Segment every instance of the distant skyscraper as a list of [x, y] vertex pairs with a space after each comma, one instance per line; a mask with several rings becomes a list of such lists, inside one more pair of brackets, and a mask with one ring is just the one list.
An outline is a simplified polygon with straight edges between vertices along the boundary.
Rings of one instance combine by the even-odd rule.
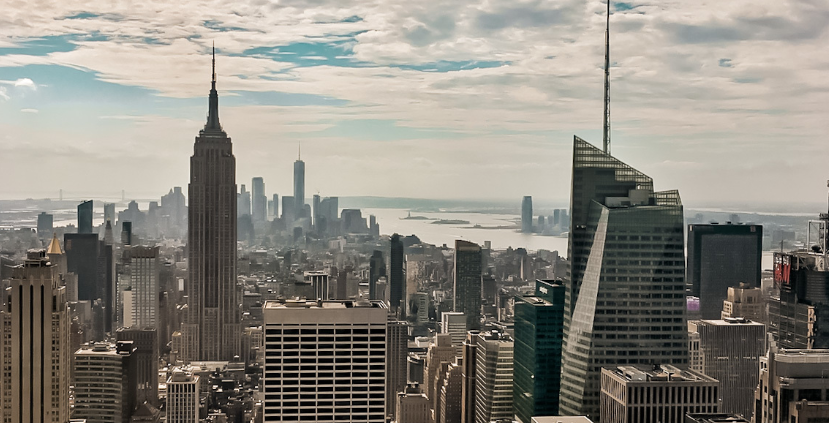
[[166, 415], [166, 421], [169, 423], [197, 423], [200, 421], [199, 416], [199, 407], [200, 395], [199, 382], [200, 376], [192, 373], [186, 369], [175, 368], [167, 381], [167, 387], [168, 391], [166, 404], [167, 408]]
[[69, 314], [66, 302], [65, 287], [61, 285], [57, 267], [49, 263], [45, 250], [34, 250], [29, 252], [25, 264], [12, 268], [12, 275], [2, 313], [3, 334], [2, 343], [3, 356], [0, 395], [3, 421], [19, 423], [65, 423], [69, 421], [69, 396], [71, 353], [69, 344], [70, 330]]
[[[77, 274], [77, 295], [79, 301], [93, 301], [98, 299], [102, 300], [103, 313], [102, 317], [103, 321], [97, 322], [103, 331], [111, 331], [115, 316], [115, 266], [113, 254], [113, 247], [100, 240], [97, 234], [90, 233], [84, 234], [73, 234], [69, 233], [64, 235], [64, 247], [68, 272]], [[95, 340], [103, 340], [103, 337], [99, 337]]]
[[78, 234], [87, 234], [92, 233], [93, 211], [93, 201], [91, 200], [80, 203], [77, 208], [78, 228]]
[[527, 233], [533, 232], [533, 219], [532, 196], [524, 196], [522, 201], [521, 220], [521, 224], [522, 232]]
[[104, 223], [108, 222], [112, 222], [113, 226], [116, 222], [115, 203], [104, 203]]
[[400, 236], [396, 233], [391, 236], [390, 244], [389, 271], [390, 308], [399, 314], [401, 319], [405, 319], [405, 308], [407, 302], [406, 293], [406, 280], [404, 267], [405, 261], [404, 247]]
[[130, 282], [133, 304], [131, 320], [133, 325], [140, 328], [157, 328], [159, 321], [159, 275], [160, 269], [159, 264], [158, 247], [135, 246], [130, 248], [129, 261]]
[[369, 287], [369, 299], [375, 300], [378, 299], [377, 286], [377, 282], [380, 277], [386, 276], [386, 272], [385, 261], [381, 250], [375, 250], [370, 258]]
[[256, 177], [252, 179], [252, 217], [254, 222], [263, 222], [267, 220], [267, 197], [265, 194], [265, 185], [262, 177]]
[[[386, 342], [388, 310], [382, 302], [329, 301], [325, 302], [288, 300], [284, 302], [266, 301], [263, 307], [266, 360], [262, 382], [264, 399], [264, 421], [292, 421], [385, 423], [385, 397], [387, 362]], [[303, 399], [299, 403], [290, 397], [297, 394], [299, 388]], [[267, 357], [278, 358], [280, 362], [268, 362]], [[345, 370], [335, 359], [339, 363], [352, 363]], [[300, 350], [302, 355], [301, 360], [297, 355]]]
[[395, 415], [395, 404], [398, 393], [405, 390], [407, 383], [408, 334], [408, 324], [404, 321], [389, 320], [386, 339], [386, 353], [387, 357], [386, 362], [386, 414], [390, 416], [394, 419]]
[[293, 196], [282, 196], [282, 219], [286, 220], [286, 224], [290, 224], [296, 219], [295, 210], [295, 202]]
[[186, 322], [181, 325], [184, 346], [183, 357], [187, 360], [232, 360], [239, 353], [241, 328], [236, 289], [236, 244], [237, 240], [235, 164], [231, 141], [219, 123], [214, 57], [214, 68], [207, 123], [196, 138], [191, 164], [191, 175], [189, 187], [188, 228], [188, 277], [187, 281], [188, 307]]
[[482, 285], [482, 251], [480, 246], [474, 243], [462, 240], [455, 240], [454, 272], [454, 311], [463, 312], [467, 318], [467, 330], [473, 330], [480, 329]]
[[305, 163], [300, 158], [294, 162], [294, 202], [295, 218], [302, 218], [304, 213], [305, 199]]
[[531, 423], [532, 416], [558, 416], [561, 372], [564, 306], [564, 287], [560, 282], [537, 280], [534, 296], [515, 297], [514, 337], [515, 341], [514, 397], [515, 414], [522, 423]]
[[41, 212], [38, 216], [37, 221], [37, 227], [38, 235], [41, 240], [45, 240], [52, 236], [53, 228], [53, 215], [45, 212]]
[[240, 192], [237, 195], [237, 216], [241, 217], [246, 215], [251, 216], [251, 195], [250, 191], [247, 191], [245, 184], [242, 184]]
[[719, 319], [723, 303], [726, 298], [729, 287], [737, 287], [744, 282], [748, 288], [759, 287], [761, 275], [761, 264], [763, 231], [761, 225], [745, 225], [693, 224], [688, 226], [687, 284], [690, 289], [690, 295], [700, 298], [700, 311], [702, 319]]
[[320, 205], [321, 203], [321, 199], [320, 195], [314, 193], [313, 197], [312, 206], [313, 220], [313, 224], [316, 225], [318, 224], [318, 219], [321, 213]]
[[274, 218], [278, 218], [279, 216], [279, 195], [277, 194], [273, 194], [272, 198], [273, 206], [272, 214]]
[[688, 335], [685, 320], [684, 247], [683, 210], [678, 191], [654, 192], [652, 179], [575, 136], [571, 198], [572, 221], [569, 241], [570, 275], [565, 293], [565, 337], [559, 414], [599, 418], [600, 368], [620, 365], [663, 363], [686, 367], [688, 363]]
[[74, 353], [74, 410], [71, 416], [75, 419], [85, 419], [90, 422], [113, 423], [128, 422], [136, 404], [134, 391], [130, 380], [134, 375], [135, 368], [131, 356], [133, 347], [131, 342], [120, 342], [116, 345], [101, 343], [83, 347]]

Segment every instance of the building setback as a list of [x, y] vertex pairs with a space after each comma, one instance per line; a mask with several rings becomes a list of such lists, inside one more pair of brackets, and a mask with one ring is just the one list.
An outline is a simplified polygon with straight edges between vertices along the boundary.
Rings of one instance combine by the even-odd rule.
[[682, 422], [687, 413], [710, 413], [719, 412], [719, 385], [717, 380], [703, 374], [689, 370], [684, 371], [672, 366], [664, 365], [656, 367], [621, 366], [614, 369], [602, 368], [601, 416], [600, 423], [678, 422]]
[[265, 339], [265, 364], [263, 382], [264, 408], [264, 421], [300, 421], [331, 422], [340, 421], [385, 423], [386, 340], [388, 310], [383, 302], [322, 301], [288, 300], [284, 301], [267, 301], [263, 307]]

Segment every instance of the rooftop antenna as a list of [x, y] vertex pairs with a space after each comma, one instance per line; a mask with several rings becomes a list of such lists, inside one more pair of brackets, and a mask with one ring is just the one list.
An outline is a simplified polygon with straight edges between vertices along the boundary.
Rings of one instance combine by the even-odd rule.
[[609, 58], [610, 54], [609, 49], [609, 29], [610, 7], [610, 0], [607, 0], [607, 7], [606, 26], [605, 41], [604, 90], [604, 111], [603, 134], [603, 149], [605, 154], [610, 154], [610, 144], [611, 140], [610, 131], [610, 121], [609, 72]]
[[302, 140], [298, 141], [298, 161], [301, 161], [301, 141]]
[[212, 54], [212, 81], [215, 89], [216, 76], [215, 65], [215, 41], [213, 41]]

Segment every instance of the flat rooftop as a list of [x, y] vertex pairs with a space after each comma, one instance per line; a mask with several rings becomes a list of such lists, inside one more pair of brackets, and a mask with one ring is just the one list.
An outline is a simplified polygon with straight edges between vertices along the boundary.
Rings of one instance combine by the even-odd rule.
[[611, 373], [617, 377], [628, 382], [674, 382], [678, 383], [683, 382], [706, 382], [719, 383], [716, 379], [701, 373], [690, 370], [683, 370], [670, 365], [665, 365], [650, 367], [641, 367], [640, 366], [619, 366], [615, 368], [603, 368], [603, 370]]
[[306, 309], [329, 310], [357, 308], [386, 308], [385, 302], [377, 300], [370, 301], [368, 300], [342, 300], [326, 301], [310, 300], [302, 298], [298, 299], [278, 300], [266, 300], [263, 308], [266, 310], [276, 310], [302, 308]]

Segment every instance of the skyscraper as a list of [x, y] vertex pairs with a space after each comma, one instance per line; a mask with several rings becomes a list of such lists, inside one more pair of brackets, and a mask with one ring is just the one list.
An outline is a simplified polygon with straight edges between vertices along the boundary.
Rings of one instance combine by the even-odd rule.
[[700, 299], [700, 311], [702, 319], [719, 319], [724, 301], [727, 297], [728, 287], [737, 287], [742, 283], [748, 288], [759, 287], [761, 276], [761, 265], [763, 230], [761, 225], [705, 224], [691, 224], [688, 228], [687, 284], [690, 289], [690, 295]]
[[104, 223], [108, 222], [112, 222], [112, 224], [115, 224], [116, 220], [115, 205], [114, 203], [104, 203]]
[[265, 185], [262, 177], [254, 177], [252, 180], [252, 217], [254, 222], [263, 222], [267, 220], [267, 197], [265, 194]]
[[183, 347], [182, 356], [188, 360], [222, 360], [229, 361], [239, 354], [241, 329], [236, 287], [236, 243], [237, 239], [235, 165], [231, 141], [219, 123], [214, 50], [212, 87], [209, 98], [209, 111], [207, 123], [196, 138], [191, 163], [191, 175], [189, 187], [188, 228], [188, 276], [186, 288], [188, 296], [188, 310], [186, 322], [182, 324]]
[[33, 423], [37, 422], [66, 423], [69, 419], [69, 396], [71, 353], [69, 347], [70, 325], [64, 287], [59, 280], [57, 267], [50, 263], [44, 250], [29, 251], [25, 264], [13, 268], [8, 294], [2, 313], [3, 334], [2, 343], [3, 354], [1, 396], [3, 421], [19, 423]]
[[524, 196], [522, 201], [521, 218], [521, 231], [524, 233], [533, 233], [533, 219], [532, 196]]
[[160, 316], [159, 311], [159, 268], [158, 247], [135, 246], [130, 248], [129, 259], [130, 284], [132, 295], [133, 304], [131, 320], [133, 325], [140, 328], [157, 328]]
[[497, 331], [479, 333], [477, 339], [475, 379], [476, 377], [475, 402], [475, 423], [488, 423], [493, 421], [512, 420], [514, 415], [513, 404], [513, 388], [514, 342], [509, 336]]
[[390, 246], [389, 271], [390, 307], [393, 312], [397, 312], [401, 319], [405, 319], [406, 293], [406, 281], [404, 267], [405, 256], [404, 253], [404, 247], [400, 236], [396, 233], [391, 236]]
[[369, 299], [373, 300], [377, 299], [377, 282], [380, 277], [386, 276], [386, 272], [385, 261], [381, 250], [375, 250], [370, 258], [369, 287]]
[[116, 331], [116, 341], [130, 341], [134, 348], [131, 355], [135, 368], [135, 372], [130, 381], [134, 388], [130, 388], [136, 393], [136, 405], [146, 401], [154, 405], [158, 403], [158, 380], [159, 350], [158, 331], [153, 328], [121, 328]]
[[391, 416], [393, 421], [396, 415], [395, 406], [397, 395], [405, 390], [407, 383], [408, 333], [408, 323], [404, 321], [389, 320], [386, 339], [386, 414]]
[[131, 380], [134, 376], [135, 368], [131, 356], [133, 347], [131, 342], [120, 342], [116, 345], [105, 343], [97, 343], [91, 346], [85, 346], [74, 353], [74, 390], [75, 394], [73, 418], [78, 419], [85, 419], [90, 422], [113, 423], [127, 422], [136, 404], [134, 388], [131, 384]]
[[[79, 234], [64, 234], [64, 247], [66, 255], [67, 271], [77, 275], [77, 298], [81, 301], [94, 301], [100, 299], [103, 303], [103, 310], [102, 320], [96, 322], [102, 331], [111, 331], [115, 316], [115, 270], [113, 252], [113, 247], [98, 239], [98, 235], [93, 233]], [[96, 340], [103, 340], [103, 336], [98, 336]]]
[[547, 281], [537, 280], [534, 295], [515, 298], [514, 347], [515, 362], [514, 377], [514, 404], [516, 417], [523, 423], [531, 423], [532, 416], [554, 416], [559, 414], [559, 398], [561, 374], [564, 304], [564, 287], [559, 281]]
[[474, 243], [462, 240], [455, 240], [454, 272], [454, 311], [464, 313], [467, 318], [467, 330], [480, 330], [481, 301], [482, 291], [482, 251], [480, 246]]
[[168, 391], [166, 405], [167, 403], [166, 421], [169, 423], [199, 423], [199, 402], [200, 398], [199, 389], [199, 375], [194, 374], [186, 369], [179, 368], [175, 368], [167, 381], [167, 385]]
[[654, 192], [652, 179], [575, 136], [571, 198], [571, 226], [569, 242], [570, 274], [565, 293], [565, 337], [559, 414], [599, 418], [600, 368], [627, 365], [660, 363], [686, 367], [688, 362], [688, 336], [685, 321], [685, 309], [683, 208], [677, 191]]
[[45, 212], [41, 212], [37, 218], [37, 230], [39, 238], [44, 241], [52, 234], [53, 228], [53, 215]]
[[294, 217], [297, 219], [304, 217], [305, 197], [305, 164], [300, 155], [294, 164], [294, 193], [293, 197], [294, 201]]
[[78, 234], [88, 234], [92, 233], [93, 211], [93, 200], [87, 200], [78, 205], [77, 209], [78, 229]]
[[273, 194], [272, 198], [273, 206], [272, 214], [275, 219], [279, 217], [279, 195], [277, 194]]

